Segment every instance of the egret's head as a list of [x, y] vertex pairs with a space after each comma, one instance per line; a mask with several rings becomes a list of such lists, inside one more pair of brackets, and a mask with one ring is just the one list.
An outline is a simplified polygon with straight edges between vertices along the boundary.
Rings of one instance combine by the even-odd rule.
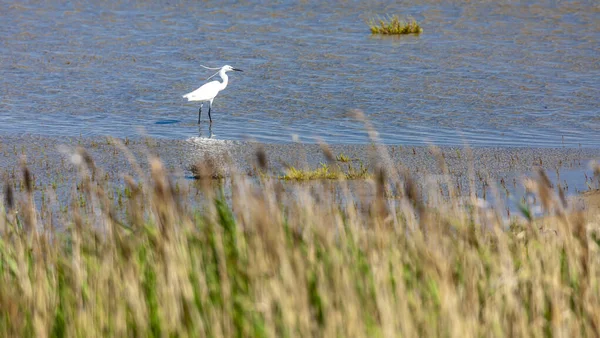
[[229, 71], [238, 71], [242, 72], [242, 70], [235, 68], [231, 67], [233, 66], [226, 65], [221, 68], [226, 72]]

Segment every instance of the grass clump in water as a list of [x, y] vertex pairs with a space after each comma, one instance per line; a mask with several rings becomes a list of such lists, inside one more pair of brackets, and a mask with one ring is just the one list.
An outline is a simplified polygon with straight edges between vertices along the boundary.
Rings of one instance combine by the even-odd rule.
[[321, 163], [319, 168], [313, 169], [307, 169], [303, 170], [292, 166], [287, 169], [284, 175], [280, 176], [280, 179], [287, 180], [297, 181], [320, 180], [328, 180], [345, 179], [349, 180], [362, 179], [366, 179], [371, 177], [371, 175], [361, 162], [360, 167], [359, 168], [355, 168], [349, 164], [344, 172], [339, 165], [334, 167]]
[[372, 19], [369, 23], [370, 29], [372, 34], [396, 35], [409, 34], [419, 34], [423, 31], [422, 27], [418, 24], [416, 20], [410, 19], [406, 21], [402, 20], [396, 15], [395, 15], [385, 20], [380, 18], [376, 19]]
[[347, 163], [351, 161], [351, 159], [343, 153], [340, 153], [340, 154], [336, 156], [336, 161], [340, 162]]
[[289, 167], [284, 175], [280, 177], [281, 179], [288, 180], [303, 181], [308, 180], [331, 179], [338, 179], [341, 175], [337, 172], [331, 171], [329, 166], [325, 164], [321, 164], [321, 166], [315, 169], [305, 169], [307, 170], [298, 169], [295, 167]]

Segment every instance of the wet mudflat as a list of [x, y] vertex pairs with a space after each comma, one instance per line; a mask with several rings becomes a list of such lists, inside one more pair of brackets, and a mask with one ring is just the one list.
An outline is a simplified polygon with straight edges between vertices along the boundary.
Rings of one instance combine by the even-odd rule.
[[[192, 166], [211, 160], [226, 180], [214, 180], [214, 184], [223, 184], [228, 194], [228, 176], [239, 174], [253, 178], [257, 176], [257, 152], [262, 151], [266, 156], [269, 176], [276, 178], [283, 176], [290, 166], [300, 169], [314, 169], [325, 163], [344, 170], [349, 166], [356, 168], [362, 165], [373, 175], [380, 167], [389, 172], [407, 172], [424, 188], [449, 183], [463, 194], [467, 194], [473, 183], [479, 197], [486, 197], [482, 189], [494, 184], [503, 196], [517, 194], [519, 199], [523, 194], [522, 179], [527, 175], [533, 176], [538, 168], [543, 168], [555, 183], [560, 183], [568, 196], [596, 187], [592, 170], [589, 166], [589, 161], [600, 157], [600, 151], [595, 149], [531, 148], [476, 148], [470, 149], [446, 147], [436, 149], [417, 146], [332, 145], [328, 147], [335, 157], [342, 155], [348, 158], [347, 162], [329, 163], [320, 145], [293, 144], [277, 145], [238, 141], [212, 141], [204, 139], [193, 139], [182, 141], [147, 139], [130, 140], [126, 139], [19, 137], [2, 136], [0, 140], [0, 173], [5, 185], [10, 183], [18, 190], [24, 188], [21, 184], [21, 163], [26, 163], [33, 175], [38, 198], [45, 191], [52, 191], [63, 203], [69, 201], [80, 182], [77, 165], [82, 159], [76, 155], [78, 148], [85, 149], [90, 155], [102, 178], [117, 190], [122, 189], [124, 174], [141, 181], [149, 172], [148, 161], [151, 156], [158, 156], [169, 171], [174, 181], [193, 189], [197, 189]], [[348, 181], [348, 186], [355, 192], [369, 196], [374, 194], [373, 179]], [[283, 186], [292, 188], [300, 184], [309, 185], [313, 183], [280, 180]], [[335, 190], [335, 181], [327, 184]]]

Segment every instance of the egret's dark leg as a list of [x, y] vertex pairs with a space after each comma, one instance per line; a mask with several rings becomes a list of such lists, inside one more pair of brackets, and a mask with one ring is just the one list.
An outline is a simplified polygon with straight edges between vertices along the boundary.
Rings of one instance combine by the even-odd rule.
[[201, 110], [203, 106], [203, 101], [200, 105], [199, 111], [198, 124], [202, 123], [201, 122]]
[[209, 101], [209, 110], [208, 112], [210, 123], [212, 123], [211, 112], [212, 105], [212, 101], [213, 100]]

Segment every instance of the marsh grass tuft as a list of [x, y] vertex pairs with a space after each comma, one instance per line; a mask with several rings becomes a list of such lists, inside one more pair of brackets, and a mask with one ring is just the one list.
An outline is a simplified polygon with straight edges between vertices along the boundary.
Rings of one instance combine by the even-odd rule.
[[351, 159], [343, 153], [340, 153], [340, 154], [336, 156], [336, 161], [346, 163], [351, 161]]
[[319, 167], [315, 169], [299, 169], [292, 166], [286, 169], [286, 173], [278, 178], [285, 180], [297, 181], [320, 180], [329, 180], [344, 179], [348, 180], [367, 179], [371, 177], [371, 175], [366, 167], [361, 162], [359, 167], [357, 168], [349, 164], [344, 168], [339, 165], [329, 165], [321, 163]]
[[416, 20], [412, 19], [408, 19], [407, 21], [402, 20], [396, 15], [383, 19], [380, 18], [376, 19], [371, 19], [369, 22], [370, 29], [372, 34], [396, 35], [409, 34], [419, 34], [423, 32], [422, 27], [418, 24]]
[[302, 181], [311, 180], [336, 179], [341, 177], [340, 173], [336, 172], [330, 170], [330, 166], [326, 164], [321, 163], [319, 168], [313, 169], [299, 169], [293, 166], [287, 168], [286, 173], [279, 178], [286, 180]]

